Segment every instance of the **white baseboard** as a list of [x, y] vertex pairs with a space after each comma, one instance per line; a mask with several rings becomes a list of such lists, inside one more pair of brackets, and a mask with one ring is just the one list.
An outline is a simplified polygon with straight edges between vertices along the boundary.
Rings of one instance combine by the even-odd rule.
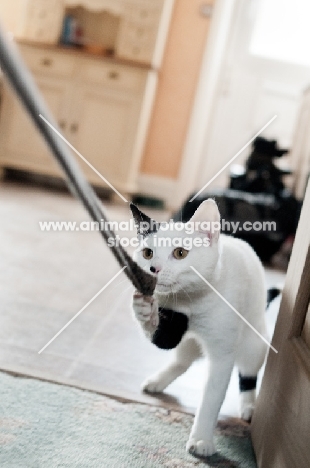
[[178, 201], [176, 198], [176, 193], [178, 181], [174, 179], [154, 176], [141, 173], [138, 175], [137, 182], [138, 192], [142, 194], [148, 195], [164, 200], [164, 201], [168, 209], [176, 209], [179, 207]]

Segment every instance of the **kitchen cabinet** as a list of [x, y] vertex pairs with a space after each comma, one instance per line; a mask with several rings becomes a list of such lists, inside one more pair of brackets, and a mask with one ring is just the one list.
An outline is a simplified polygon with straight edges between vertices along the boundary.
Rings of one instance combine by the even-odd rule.
[[[49, 106], [53, 113], [65, 138], [112, 184], [120, 190], [133, 193], [136, 189], [136, 179], [156, 87], [157, 73], [149, 68], [138, 66], [130, 66], [110, 60], [90, 56], [57, 48], [20, 44], [20, 50]], [[58, 167], [40, 135], [17, 100], [8, 87], [4, 85], [0, 119], [0, 166], [16, 168], [54, 176], [62, 175]], [[104, 182], [85, 162], [78, 160], [91, 183], [105, 187]]]
[[[86, 34], [85, 43], [103, 41], [102, 46], [109, 44], [116, 57], [147, 64], [155, 68], [160, 68], [163, 52], [173, 7], [174, 0], [9, 0], [0, 0], [0, 16], [3, 23], [16, 39], [26, 41], [34, 41], [47, 44], [57, 44], [60, 40], [65, 15], [69, 15], [77, 18], [82, 29]], [[98, 15], [104, 12], [108, 14], [100, 18], [102, 22], [98, 26]]]
[[[85, 84], [75, 87], [76, 99], [72, 99], [72, 106], [68, 117], [70, 140], [82, 155], [112, 184], [129, 191], [135, 191], [135, 171], [131, 175], [131, 167], [135, 164], [133, 152], [139, 118], [141, 102], [133, 96], [128, 91], [102, 90], [97, 86]], [[86, 163], [81, 163], [89, 180], [96, 185], [101, 180]]]
[[[33, 170], [37, 172], [59, 175], [60, 173], [56, 164], [52, 159], [48, 149], [45, 144], [40, 134], [36, 130], [19, 102], [13, 94], [11, 90], [5, 87], [2, 99], [2, 111], [0, 129], [0, 165], [4, 167], [13, 167], [25, 170]], [[55, 117], [61, 125], [63, 121], [63, 115], [68, 89], [67, 83], [61, 79], [56, 82], [48, 78], [39, 78], [37, 83]]]

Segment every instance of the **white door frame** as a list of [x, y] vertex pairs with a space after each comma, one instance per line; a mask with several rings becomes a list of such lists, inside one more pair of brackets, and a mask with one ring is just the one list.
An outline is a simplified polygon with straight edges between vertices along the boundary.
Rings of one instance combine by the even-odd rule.
[[193, 190], [198, 189], [197, 185], [199, 173], [203, 160], [206, 139], [210, 130], [214, 110], [217, 100], [219, 89], [221, 82], [221, 73], [231, 30], [234, 16], [236, 9], [236, 0], [216, 0], [209, 35], [208, 33], [207, 42], [204, 55], [202, 61], [200, 74], [185, 145], [178, 180], [177, 178], [173, 199], [168, 200], [168, 204], [174, 208], [179, 207], [182, 202]]

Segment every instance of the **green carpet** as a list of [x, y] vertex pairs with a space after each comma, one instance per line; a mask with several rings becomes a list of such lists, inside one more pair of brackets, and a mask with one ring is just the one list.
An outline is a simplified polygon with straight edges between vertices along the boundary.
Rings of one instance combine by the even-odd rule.
[[54, 468], [58, 467], [103, 468], [159, 468], [225, 467], [256, 468], [255, 460], [250, 440], [249, 426], [239, 420], [230, 420], [219, 422], [216, 437], [219, 453], [205, 461], [187, 455], [184, 449], [189, 433], [193, 417], [178, 412], [140, 404], [124, 403], [90, 392], [27, 378], [22, 378], [0, 373], [1, 410], [0, 421], [0, 468]]

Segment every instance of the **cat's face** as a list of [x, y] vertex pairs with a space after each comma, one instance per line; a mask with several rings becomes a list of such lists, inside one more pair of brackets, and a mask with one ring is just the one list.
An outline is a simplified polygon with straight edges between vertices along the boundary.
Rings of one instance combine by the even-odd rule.
[[[144, 242], [135, 250], [134, 259], [144, 270], [157, 277], [156, 293], [164, 295], [183, 291], [190, 292], [201, 289], [202, 281], [191, 268], [192, 266], [207, 279], [211, 278], [217, 264], [219, 256], [219, 231], [212, 232], [212, 228], [207, 230], [208, 224], [219, 222], [220, 218], [216, 203], [212, 200], [207, 200], [201, 204], [188, 224], [178, 223], [174, 224], [168, 223], [156, 223], [135, 207], [131, 206], [140, 239]], [[145, 223], [144, 229], [140, 228], [141, 223]], [[147, 229], [147, 222], [151, 227]]]

